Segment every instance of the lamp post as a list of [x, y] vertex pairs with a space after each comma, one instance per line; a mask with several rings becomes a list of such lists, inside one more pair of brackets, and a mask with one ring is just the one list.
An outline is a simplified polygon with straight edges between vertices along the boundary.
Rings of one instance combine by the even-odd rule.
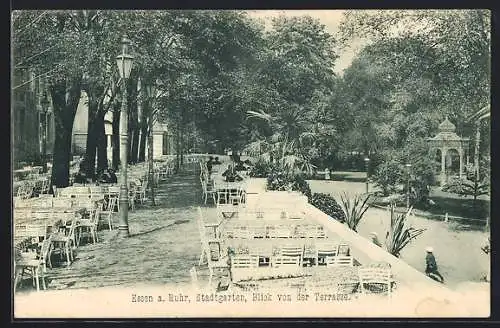
[[369, 189], [368, 172], [368, 171], [370, 159], [367, 156], [365, 159], [364, 157], [366, 172], [366, 192], [368, 195]]
[[407, 209], [409, 209], [410, 205], [410, 172], [412, 165], [412, 164], [407, 163], [405, 165], [407, 169]]
[[122, 101], [120, 115], [120, 182], [119, 205], [119, 237], [129, 237], [128, 214], [128, 209], [129, 203], [128, 196], [127, 173], [128, 134], [127, 100], [127, 87], [126, 82], [130, 75], [134, 57], [128, 53], [130, 42], [129, 38], [123, 37], [122, 42], [122, 52], [116, 58], [119, 73], [122, 80]]
[[49, 104], [46, 93], [44, 93], [44, 94], [40, 101], [40, 107], [41, 111], [40, 112], [42, 120], [42, 155], [43, 169], [43, 173], [47, 173], [47, 160], [46, 156], [47, 146], [47, 116]]

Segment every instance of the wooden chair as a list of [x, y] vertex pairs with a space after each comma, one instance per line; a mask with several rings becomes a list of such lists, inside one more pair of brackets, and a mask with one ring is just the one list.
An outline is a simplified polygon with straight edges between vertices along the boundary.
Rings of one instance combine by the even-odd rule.
[[271, 238], [291, 238], [292, 234], [290, 226], [281, 225], [277, 224], [279, 225], [270, 225], [268, 229], [268, 237]]
[[326, 258], [329, 257], [335, 257], [337, 254], [339, 244], [316, 244], [316, 266], [322, 265], [326, 265]]
[[115, 197], [111, 197], [112, 198], [109, 198], [107, 204], [106, 202], [106, 207], [104, 211], [101, 212], [101, 214], [103, 214], [106, 216], [107, 220], [107, 224], [110, 231], [113, 230], [113, 215], [115, 207], [117, 202], [117, 198]]
[[272, 258], [272, 267], [276, 268], [291, 267], [299, 267], [299, 269], [302, 265], [301, 257], [297, 256], [276, 256]]
[[73, 252], [73, 246], [76, 246], [76, 241], [75, 230], [77, 221], [76, 218], [71, 218], [73, 219], [67, 221], [67, 229], [63, 232], [58, 232], [52, 234], [51, 242], [53, 246], [53, 253], [58, 253], [62, 256], [66, 256], [66, 265], [69, 266], [74, 259]]
[[[201, 252], [199, 261], [199, 265], [203, 265], [206, 259], [208, 267], [210, 273], [209, 280], [209, 284], [210, 286], [215, 271], [226, 270], [229, 268], [228, 263], [223, 259], [227, 257], [227, 252], [222, 252], [223, 242], [220, 238], [208, 238], [206, 232], [203, 217], [202, 211], [200, 207], [198, 207], [198, 227], [200, 235], [201, 243]], [[210, 244], [216, 244], [218, 249], [217, 260], [212, 259], [212, 253], [210, 249]]]
[[[42, 288], [46, 290], [46, 285], [44, 273], [45, 261], [46, 254], [38, 254], [35, 252], [29, 252], [27, 253], [21, 253], [21, 256], [15, 261], [14, 270], [15, 274], [14, 285], [14, 293], [15, 291], [20, 279], [23, 279], [24, 275], [27, 274], [31, 275], [34, 287], [35, 285], [38, 292], [40, 289], [40, 279], [42, 282]], [[43, 250], [46, 251], [47, 247], [43, 247]]]
[[210, 180], [205, 183], [202, 184], [203, 194], [205, 206], [207, 204], [207, 200], [209, 196], [211, 196], [213, 200], [214, 204], [217, 204], [216, 193], [217, 193], [215, 185], [215, 182], [212, 180]]
[[287, 265], [285, 266], [297, 265], [302, 268], [304, 250], [304, 246], [285, 246], [280, 247], [279, 255], [273, 258], [272, 266], [282, 266]]
[[96, 208], [90, 215], [90, 217], [86, 219], [81, 219], [77, 220], [77, 224], [76, 227], [77, 231], [77, 235], [76, 246], [79, 246], [83, 238], [87, 238], [92, 240], [92, 244], [98, 242], [97, 228], [100, 215], [100, 209]]
[[120, 186], [109, 186], [108, 189], [108, 199], [115, 198], [116, 200], [115, 204], [116, 204], [117, 211], [119, 211], [119, 205], [120, 207], [119, 200]]
[[146, 195], [147, 191], [148, 183], [147, 179], [143, 179], [138, 189], [136, 189], [135, 194], [135, 198], [139, 200], [140, 204], [142, 205], [146, 202], [147, 198]]
[[360, 287], [362, 294], [376, 293], [384, 293], [391, 298], [392, 290], [392, 274], [390, 268], [366, 267], [360, 267], [358, 271]]
[[326, 266], [329, 267], [349, 266], [350, 267], [354, 266], [353, 257], [351, 256], [335, 255], [337, 256], [327, 256], [325, 259]]
[[237, 254], [230, 257], [231, 264], [230, 268], [231, 280], [234, 282], [239, 281], [245, 279], [251, 279], [255, 269], [259, 268], [259, 256], [251, 254], [250, 255], [242, 254]]

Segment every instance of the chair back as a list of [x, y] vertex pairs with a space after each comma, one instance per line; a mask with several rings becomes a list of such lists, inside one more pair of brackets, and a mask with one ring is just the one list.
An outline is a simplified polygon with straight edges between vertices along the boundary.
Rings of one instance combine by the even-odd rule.
[[297, 256], [277, 256], [273, 258], [272, 266], [277, 268], [282, 267], [286, 267], [290, 266], [295, 267], [300, 267], [301, 265], [301, 257]]
[[366, 293], [366, 290], [371, 286], [369, 285], [374, 285], [378, 287], [382, 286], [390, 297], [391, 293], [392, 273], [390, 268], [370, 267], [360, 267], [358, 271], [359, 280], [362, 293]]
[[348, 266], [352, 267], [354, 265], [353, 258], [352, 256], [346, 256], [338, 255], [336, 256], [327, 256], [325, 261], [327, 266], [331, 266], [335, 267], [342, 266]]
[[270, 225], [268, 228], [268, 237], [271, 238], [290, 238], [291, 236], [291, 227], [286, 225], [276, 224], [278, 225]]
[[27, 239], [31, 238], [34, 243], [38, 243], [47, 238], [47, 224], [23, 224], [15, 225], [14, 230], [14, 235], [15, 239]]
[[257, 255], [253, 255], [239, 254], [237, 255], [233, 255], [231, 258], [231, 269], [243, 269], [254, 268], [258, 268], [259, 264], [259, 256]]
[[304, 248], [303, 246], [283, 246], [281, 247], [280, 248], [280, 255], [283, 256], [303, 256]]

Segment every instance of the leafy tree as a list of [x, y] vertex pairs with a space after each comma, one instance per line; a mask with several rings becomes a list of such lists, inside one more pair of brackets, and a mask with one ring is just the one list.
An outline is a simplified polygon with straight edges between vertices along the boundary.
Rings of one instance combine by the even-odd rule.
[[371, 179], [382, 189], [383, 196], [388, 196], [397, 189], [397, 185], [402, 181], [403, 175], [401, 171], [401, 164], [398, 162], [393, 160], [391, 161], [384, 162], [378, 166], [374, 174]]
[[69, 168], [71, 149], [71, 140], [73, 123], [80, 97], [83, 73], [81, 68], [85, 66], [89, 53], [88, 43], [89, 38], [87, 18], [78, 11], [59, 11], [49, 12], [47, 11], [20, 11], [13, 14], [13, 29], [14, 62], [31, 68], [37, 77], [44, 76], [53, 107], [56, 133], [54, 144], [53, 162], [51, 184], [61, 188], [69, 185]]

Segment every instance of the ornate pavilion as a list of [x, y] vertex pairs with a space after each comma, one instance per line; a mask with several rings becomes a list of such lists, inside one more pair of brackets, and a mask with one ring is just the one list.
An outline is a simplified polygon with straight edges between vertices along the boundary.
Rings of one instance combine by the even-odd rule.
[[430, 147], [430, 153], [433, 155], [440, 155], [441, 168], [439, 174], [439, 181], [441, 186], [447, 183], [449, 177], [457, 173], [452, 170], [454, 155], [458, 155], [459, 165], [457, 174], [461, 179], [464, 172], [465, 164], [468, 164], [469, 160], [468, 150], [470, 138], [463, 138], [457, 135], [455, 131], [456, 129], [455, 125], [446, 117], [444, 121], [439, 126], [439, 133], [433, 137], [427, 139]]

